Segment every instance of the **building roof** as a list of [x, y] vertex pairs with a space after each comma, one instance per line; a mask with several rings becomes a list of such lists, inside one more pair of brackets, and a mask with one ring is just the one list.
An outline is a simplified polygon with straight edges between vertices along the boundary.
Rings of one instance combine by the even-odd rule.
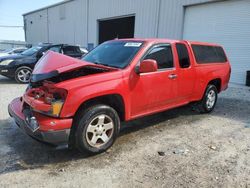
[[75, 0], [64, 0], [62, 1], [57, 3], [44, 7], [25, 13], [21, 15], [24, 16], [25, 16], [39, 11], [47, 9], [53, 7], [63, 4], [73, 1]]

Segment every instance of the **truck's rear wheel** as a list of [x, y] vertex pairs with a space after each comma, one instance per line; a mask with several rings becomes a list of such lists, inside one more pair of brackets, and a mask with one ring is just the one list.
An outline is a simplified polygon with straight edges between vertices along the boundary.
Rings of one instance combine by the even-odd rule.
[[96, 154], [104, 151], [111, 147], [115, 140], [119, 132], [120, 124], [120, 120], [118, 115], [116, 111], [112, 108], [108, 106], [104, 105], [97, 105], [92, 107], [91, 107], [86, 110], [84, 110], [78, 114], [78, 119], [76, 123], [77, 128], [76, 129], [76, 145], [78, 149], [82, 152], [87, 152]]
[[200, 112], [203, 113], [209, 113], [213, 111], [215, 107], [217, 100], [218, 95], [218, 91], [216, 87], [213, 85], [208, 85], [206, 89], [205, 93], [201, 101], [199, 102], [198, 107]]

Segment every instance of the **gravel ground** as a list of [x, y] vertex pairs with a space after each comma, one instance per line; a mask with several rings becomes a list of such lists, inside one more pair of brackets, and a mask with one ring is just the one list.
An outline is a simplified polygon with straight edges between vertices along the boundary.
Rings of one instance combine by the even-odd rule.
[[161, 113], [124, 124], [121, 134], [111, 149], [101, 155], [91, 156], [64, 149], [59, 150], [37, 142], [20, 132], [7, 112], [7, 105], [13, 98], [22, 94], [27, 86], [18, 84], [0, 76], [0, 160], [0, 187], [106, 187], [232, 187], [250, 187], [250, 88], [235, 85], [231, 85], [227, 91], [220, 94], [217, 105], [213, 113], [209, 114], [199, 114], [187, 106]]

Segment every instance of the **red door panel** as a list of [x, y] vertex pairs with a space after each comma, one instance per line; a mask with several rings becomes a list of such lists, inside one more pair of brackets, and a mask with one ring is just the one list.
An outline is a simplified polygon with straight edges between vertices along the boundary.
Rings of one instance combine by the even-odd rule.
[[151, 73], [147, 73], [143, 74], [137, 76], [134, 86], [131, 91], [131, 116], [137, 116], [141, 114], [148, 113], [151, 111], [159, 110], [163, 108], [168, 105], [172, 105], [175, 101], [176, 93], [177, 86], [175, 78], [168, 78], [172, 76], [169, 75], [175, 75], [177, 71], [173, 70], [166, 70], [164, 71], [160, 71]]

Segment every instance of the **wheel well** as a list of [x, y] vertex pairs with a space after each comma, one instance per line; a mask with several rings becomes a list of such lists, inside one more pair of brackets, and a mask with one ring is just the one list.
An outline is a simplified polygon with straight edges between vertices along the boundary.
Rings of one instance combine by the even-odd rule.
[[75, 146], [75, 138], [76, 128], [75, 124], [79, 117], [78, 115], [80, 111], [81, 113], [82, 111], [82, 110], [86, 109], [91, 106], [99, 104], [102, 104], [107, 105], [115, 109], [118, 114], [121, 121], [124, 121], [125, 119], [125, 107], [123, 99], [119, 94], [109, 94], [111, 95], [106, 95], [90, 99], [86, 101], [82, 104], [80, 106], [75, 114], [72, 125], [69, 138], [69, 148], [74, 148]]
[[32, 68], [28, 65], [19, 65], [16, 69], [15, 71], [22, 67], [31, 69], [32, 71]]
[[207, 84], [209, 85], [213, 85], [217, 88], [218, 94], [221, 90], [221, 79], [217, 78], [217, 79], [212, 80]]
[[102, 104], [107, 105], [115, 109], [118, 114], [121, 121], [124, 121], [125, 119], [125, 108], [123, 98], [118, 94], [110, 94], [112, 95], [107, 95], [98, 97], [91, 99], [90, 99], [86, 101], [78, 108], [77, 112], [83, 109], [83, 108], [86, 109], [91, 106], [98, 104]]

